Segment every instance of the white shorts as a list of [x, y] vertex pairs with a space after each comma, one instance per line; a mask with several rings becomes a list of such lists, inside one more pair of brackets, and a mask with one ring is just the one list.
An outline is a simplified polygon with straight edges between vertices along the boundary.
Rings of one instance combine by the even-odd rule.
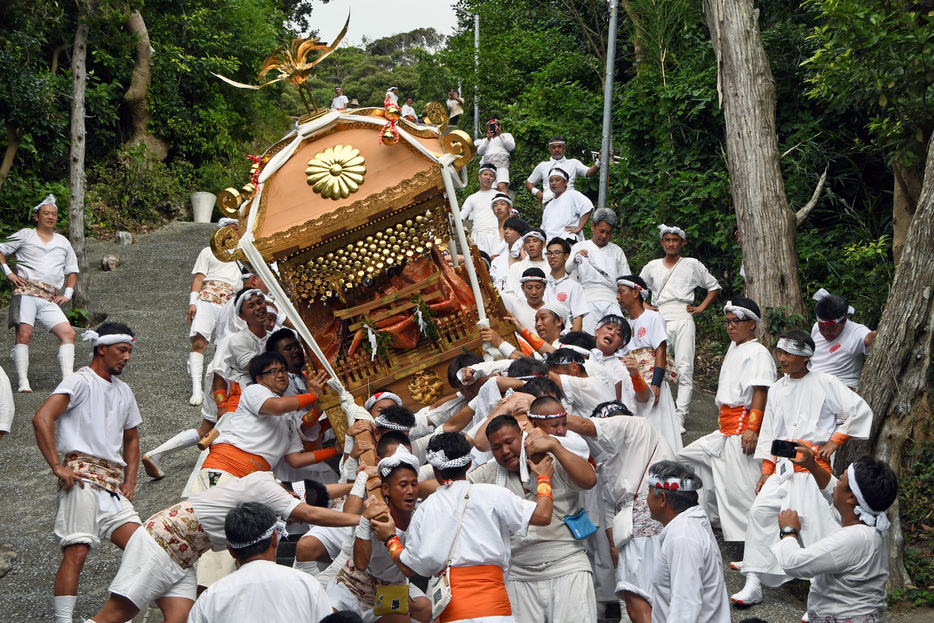
[[62, 323], [68, 323], [66, 316], [59, 305], [34, 296], [22, 295], [20, 303], [19, 322], [33, 326], [38, 321], [45, 330], [50, 330], [55, 326]]
[[121, 494], [119, 498], [122, 508], [114, 512], [101, 511], [99, 505], [99, 495], [111, 495], [85, 483], [83, 488], [77, 484], [67, 491], [63, 489], [58, 492], [58, 507], [54, 525], [54, 533], [58, 539], [60, 548], [78, 544], [85, 544], [95, 548], [104, 539], [109, 539], [113, 532], [126, 523], [143, 523], [128, 499]]
[[140, 528], [133, 534], [128, 542], [117, 574], [109, 588], [110, 592], [128, 599], [141, 610], [155, 600], [164, 597], [179, 597], [196, 600], [197, 583], [194, 568], [184, 569], [172, 560], [164, 549], [160, 547], [145, 528]]
[[516, 623], [560, 623], [568, 621], [583, 623], [596, 623], [597, 617], [593, 577], [590, 571], [576, 571], [554, 578], [535, 581], [508, 581], [506, 586]]
[[209, 343], [216, 330], [217, 321], [221, 313], [222, 306], [199, 299], [195, 302], [196, 308], [195, 314], [190, 327], [189, 338], [193, 337], [197, 334], [201, 334]]

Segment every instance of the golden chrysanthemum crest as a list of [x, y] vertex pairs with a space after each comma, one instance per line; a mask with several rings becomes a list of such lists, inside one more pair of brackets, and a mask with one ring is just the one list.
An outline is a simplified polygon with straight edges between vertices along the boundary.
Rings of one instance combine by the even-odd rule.
[[336, 145], [318, 153], [309, 162], [305, 172], [307, 176], [307, 183], [311, 186], [313, 191], [325, 198], [336, 200], [348, 197], [352, 193], [357, 192], [363, 183], [366, 172], [364, 157], [360, 156], [360, 151], [348, 145]]

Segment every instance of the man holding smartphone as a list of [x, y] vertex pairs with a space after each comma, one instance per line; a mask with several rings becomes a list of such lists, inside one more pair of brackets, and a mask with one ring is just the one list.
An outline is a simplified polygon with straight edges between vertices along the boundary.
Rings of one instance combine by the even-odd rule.
[[818, 486], [806, 469], [792, 462], [785, 444], [772, 442], [793, 441], [804, 443], [815, 451], [818, 462], [829, 472], [831, 455], [850, 438], [867, 439], [871, 428], [872, 413], [866, 402], [834, 376], [808, 369], [815, 346], [813, 339], [804, 331], [794, 330], [783, 334], [776, 345], [777, 355], [784, 376], [771, 386], [754, 458], [762, 460], [762, 474], [756, 486], [757, 496], [749, 512], [742, 572], [746, 577], [745, 587], [730, 598], [733, 603], [746, 606], [762, 602], [761, 584], [778, 586], [792, 579], [779, 564], [771, 549], [781, 538], [776, 526], [780, 511], [794, 506], [802, 523], [801, 539], [806, 548], [836, 530], [835, 522]]
[[486, 128], [487, 132], [486, 137], [476, 142], [477, 154], [481, 156], [481, 165], [489, 163], [495, 166], [497, 171], [496, 186], [498, 191], [504, 193], [508, 192], [510, 154], [515, 148], [515, 139], [510, 133], [503, 133], [502, 124], [497, 114], [492, 114], [488, 117]]

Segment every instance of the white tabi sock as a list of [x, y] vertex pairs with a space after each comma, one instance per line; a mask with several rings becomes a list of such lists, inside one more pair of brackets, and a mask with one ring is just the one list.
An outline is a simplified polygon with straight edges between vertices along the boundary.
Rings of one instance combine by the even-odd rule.
[[204, 397], [202, 386], [204, 373], [204, 354], [190, 351], [189, 357], [188, 366], [192, 384], [192, 394], [189, 403], [194, 406], [198, 406], [202, 404]]
[[29, 346], [25, 344], [16, 344], [13, 348], [13, 359], [19, 382], [18, 389], [19, 392], [32, 392], [28, 379], [29, 355]]
[[77, 598], [78, 597], [70, 595], [68, 596], [53, 596], [53, 606], [55, 619], [55, 623], [73, 623], [73, 615]]
[[195, 446], [200, 439], [200, 436], [197, 429], [188, 429], [177, 434], [170, 439], [159, 446], [157, 448], [146, 453], [146, 456], [160, 458], [164, 455], [189, 447]]
[[58, 358], [63, 378], [71, 375], [74, 371], [74, 344], [61, 344], [58, 350]]

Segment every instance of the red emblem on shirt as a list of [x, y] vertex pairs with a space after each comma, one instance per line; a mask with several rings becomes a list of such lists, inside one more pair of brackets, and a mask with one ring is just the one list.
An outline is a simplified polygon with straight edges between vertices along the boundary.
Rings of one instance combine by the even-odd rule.
[[646, 334], [646, 328], [641, 326], [637, 333], [637, 337], [641, 338], [645, 336]]
[[564, 292], [558, 292], [557, 297], [558, 301], [563, 302], [565, 302], [568, 298], [566, 293]]
[[835, 352], [841, 348], [841, 344], [837, 343], [830, 348], [830, 353], [834, 353]]

